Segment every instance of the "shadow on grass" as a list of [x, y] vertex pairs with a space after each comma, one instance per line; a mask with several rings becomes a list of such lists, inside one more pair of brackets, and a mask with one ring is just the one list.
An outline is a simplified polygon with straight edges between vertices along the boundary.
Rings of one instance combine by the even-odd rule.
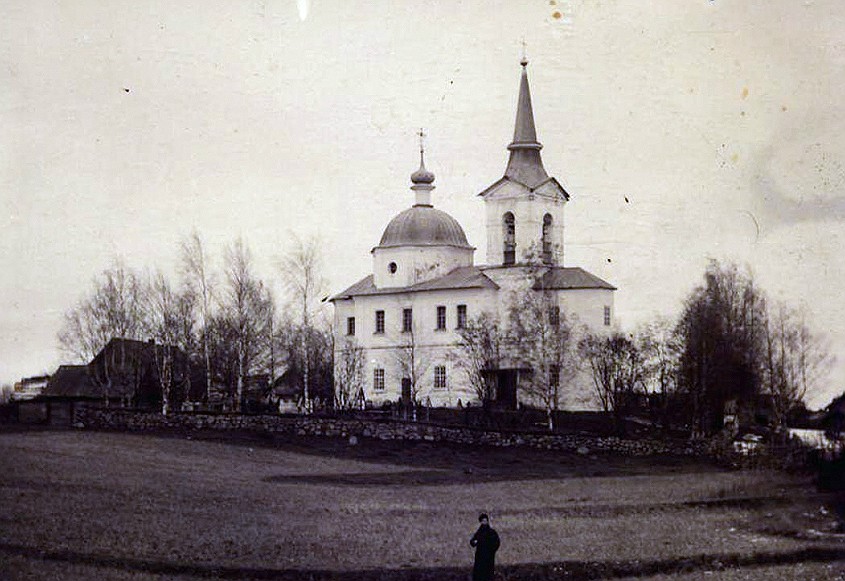
[[[68, 550], [42, 550], [10, 543], [0, 543], [0, 553], [34, 559], [160, 575], [177, 575], [204, 578], [246, 580], [271, 579], [294, 581], [340, 580], [352, 578], [365, 581], [446, 581], [467, 579], [470, 567], [421, 567], [394, 569], [370, 569], [347, 571], [308, 569], [243, 568], [209, 564], [177, 563], [134, 558], [82, 553]], [[505, 565], [497, 567], [498, 577], [510, 581], [556, 579], [587, 580], [613, 579], [661, 574], [686, 573], [749, 567], [786, 565], [798, 563], [827, 563], [845, 560], [845, 549], [815, 547], [780, 553], [730, 554], [705, 554], [671, 559], [626, 561], [562, 561], [554, 563]]]
[[[361, 475], [337, 475], [335, 483], [340, 485], [379, 486], [387, 484], [439, 484], [546, 479], [584, 478], [720, 472], [725, 470], [700, 459], [667, 456], [629, 457], [607, 454], [581, 455], [571, 452], [543, 450], [521, 447], [470, 446], [444, 442], [362, 439], [353, 447], [343, 438], [298, 436], [240, 431], [225, 432], [206, 430], [187, 433], [159, 432], [143, 436], [186, 437], [199, 441], [233, 445], [269, 448], [300, 454], [351, 460], [374, 464], [411, 467], [418, 470], [397, 473], [372, 475], [368, 479]], [[313, 476], [293, 476], [303, 483]], [[331, 484], [330, 480], [319, 480], [320, 484]]]

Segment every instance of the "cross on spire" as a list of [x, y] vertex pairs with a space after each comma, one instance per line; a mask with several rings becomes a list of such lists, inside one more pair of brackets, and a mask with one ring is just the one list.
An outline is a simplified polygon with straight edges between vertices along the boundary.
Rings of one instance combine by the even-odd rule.
[[424, 149], [424, 139], [426, 135], [423, 130], [423, 128], [420, 128], [419, 132], [416, 134], [419, 136], [420, 150], [421, 154], [423, 153]]
[[524, 36], [521, 41], [522, 49], [522, 54], [520, 63], [523, 67], [527, 65], [528, 64], [527, 51], [527, 44], [524, 38]]

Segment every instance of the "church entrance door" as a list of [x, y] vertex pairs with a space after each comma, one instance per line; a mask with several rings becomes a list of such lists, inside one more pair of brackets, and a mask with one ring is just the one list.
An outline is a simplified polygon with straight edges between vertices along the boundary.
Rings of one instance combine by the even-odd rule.
[[514, 369], [508, 369], [504, 370], [499, 370], [497, 376], [497, 383], [496, 400], [499, 407], [506, 409], [515, 410], [517, 405], [517, 378], [518, 370]]

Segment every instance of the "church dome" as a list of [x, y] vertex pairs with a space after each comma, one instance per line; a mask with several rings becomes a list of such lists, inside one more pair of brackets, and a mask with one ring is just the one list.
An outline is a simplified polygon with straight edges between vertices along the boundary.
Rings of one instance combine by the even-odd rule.
[[445, 212], [426, 205], [415, 205], [399, 214], [390, 221], [382, 236], [378, 247], [417, 246], [451, 246], [465, 248], [472, 248], [468, 243], [465, 233], [458, 221]]

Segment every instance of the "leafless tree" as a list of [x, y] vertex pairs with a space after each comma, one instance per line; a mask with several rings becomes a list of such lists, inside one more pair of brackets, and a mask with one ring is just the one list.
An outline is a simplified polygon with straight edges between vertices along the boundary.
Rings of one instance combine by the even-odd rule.
[[639, 388], [645, 385], [647, 366], [641, 349], [636, 338], [616, 332], [608, 336], [592, 334], [588, 334], [580, 343], [581, 354], [588, 363], [597, 396], [604, 410], [613, 414], [614, 425], [618, 433], [624, 433], [624, 417], [633, 396]]
[[290, 250], [281, 258], [279, 266], [281, 277], [293, 311], [297, 313], [303, 331], [300, 335], [300, 344], [301, 356], [304, 366], [302, 370], [303, 378], [303, 394], [306, 410], [311, 411], [310, 377], [311, 373], [308, 354], [310, 350], [309, 341], [313, 315], [325, 291], [326, 284], [322, 274], [322, 259], [319, 242], [316, 238], [304, 240], [292, 235]]
[[240, 237], [226, 250], [226, 286], [221, 308], [230, 324], [235, 345], [236, 363], [235, 409], [241, 410], [244, 394], [245, 379], [250, 373], [252, 365], [264, 354], [263, 349], [266, 345], [264, 340], [267, 330], [268, 312], [270, 308], [270, 299], [263, 284], [255, 275], [251, 253]]
[[335, 385], [335, 404], [338, 410], [352, 409], [356, 403], [363, 401], [363, 390], [365, 382], [364, 371], [365, 367], [364, 350], [353, 338], [347, 338], [335, 353], [337, 354], [334, 371]]
[[[279, 358], [290, 374], [301, 382], [306, 365], [309, 371], [309, 397], [307, 405], [304, 395], [304, 385], [300, 385], [299, 399], [301, 410], [312, 410], [318, 398], [322, 402], [333, 402], [335, 398], [333, 382], [333, 332], [326, 320], [320, 316], [313, 317], [306, 328], [302, 327], [301, 323], [286, 316], [279, 321], [278, 344], [280, 353]], [[307, 347], [307, 351], [303, 353], [303, 344]]]
[[770, 400], [776, 430], [782, 430], [786, 425], [787, 415], [791, 409], [802, 402], [804, 398], [817, 384], [828, 368], [831, 358], [821, 338], [811, 332], [806, 322], [804, 313], [779, 302], [769, 315], [765, 330], [765, 354], [763, 368], [763, 390]]
[[565, 312], [558, 304], [556, 294], [552, 291], [530, 287], [513, 294], [508, 305], [509, 323], [509, 347], [513, 352], [514, 359], [532, 370], [520, 387], [542, 404], [546, 411], [549, 430], [554, 430], [556, 413], [559, 408], [563, 387], [569, 384], [578, 373], [579, 365], [577, 354], [578, 337], [580, 332], [574, 316]]
[[271, 389], [275, 382], [276, 378], [276, 374], [280, 365], [280, 347], [281, 343], [279, 333], [282, 327], [278, 319], [275, 299], [273, 294], [268, 287], [266, 293], [267, 304], [265, 332], [263, 338], [266, 344], [265, 350], [267, 354], [267, 368]]
[[118, 338], [109, 341], [89, 363], [90, 377], [93, 383], [100, 388], [105, 406], [109, 407], [111, 400], [118, 399], [124, 407], [130, 405], [137, 400], [138, 392], [148, 367], [144, 352], [139, 346], [140, 342]]
[[192, 289], [193, 295], [199, 299], [195, 301], [199, 308], [200, 340], [205, 368], [206, 382], [206, 399], [211, 392], [212, 388], [212, 370], [211, 365], [209, 328], [212, 316], [213, 292], [214, 287], [206, 253], [201, 237], [197, 231], [193, 231], [189, 238], [183, 241], [181, 247], [181, 265], [182, 275], [188, 287]]
[[173, 393], [176, 388], [184, 390], [188, 377], [188, 363], [185, 355], [193, 344], [193, 332], [195, 324], [193, 302], [195, 298], [191, 289], [187, 287], [180, 292], [175, 291], [163, 273], [159, 270], [151, 278], [145, 292], [145, 321], [149, 336], [156, 342], [152, 351], [162, 395], [162, 414], [167, 415], [172, 407]]
[[493, 373], [500, 365], [505, 353], [507, 338], [498, 318], [486, 312], [482, 313], [466, 321], [464, 326], [455, 330], [460, 339], [452, 353], [452, 358], [456, 367], [463, 370], [478, 399], [483, 403], [491, 401], [495, 396], [495, 386]]
[[400, 337], [396, 340], [397, 347], [393, 352], [394, 358], [403, 379], [409, 381], [410, 391], [410, 403], [412, 415], [412, 419], [416, 420], [416, 408], [419, 403], [418, 398], [419, 388], [432, 363], [431, 353], [419, 342], [419, 334], [417, 330], [417, 323], [413, 320], [409, 330], [401, 333]]
[[89, 361], [114, 337], [138, 339], [142, 330], [142, 285], [137, 274], [121, 261], [117, 259], [112, 266], [93, 279], [93, 288], [90, 294], [79, 301], [72, 309], [65, 313], [63, 326], [58, 335], [60, 347], [83, 363]]
[[645, 366], [644, 380], [647, 385], [647, 390], [652, 395], [651, 409], [654, 421], [662, 424], [664, 428], [668, 428], [671, 421], [670, 414], [670, 409], [679, 387], [679, 364], [682, 347], [681, 339], [678, 335], [675, 323], [667, 318], [660, 318], [641, 328], [636, 334]]

